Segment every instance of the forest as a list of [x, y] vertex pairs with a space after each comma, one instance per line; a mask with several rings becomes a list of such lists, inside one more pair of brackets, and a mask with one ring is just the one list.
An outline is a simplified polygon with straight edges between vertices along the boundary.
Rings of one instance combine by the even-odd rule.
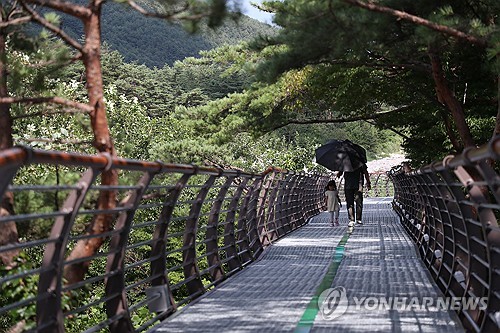
[[[0, 151], [20, 144], [41, 149], [93, 154], [100, 152], [131, 159], [205, 165], [259, 172], [271, 165], [291, 171], [326, 171], [312, 161], [314, 149], [331, 138], [352, 140], [366, 148], [369, 160], [402, 150], [413, 167], [419, 167], [486, 142], [500, 132], [500, 109], [498, 105], [500, 53], [500, 36], [498, 28], [499, 2], [495, 0], [476, 2], [465, 0], [437, 3], [433, 1], [414, 1], [305, 0], [265, 1], [261, 8], [273, 13], [275, 26], [271, 27], [240, 15], [238, 1], [105, 1], [7, 0], [0, 5]], [[102, 173], [101, 184], [119, 184], [116, 169]], [[35, 183], [44, 177], [42, 173], [31, 170], [19, 178], [26, 183]], [[104, 209], [116, 206], [113, 196], [96, 198], [98, 207]], [[99, 216], [93, 223], [107, 230], [112, 226], [108, 216]], [[9, 212], [12, 198], [3, 198], [2, 207]], [[20, 230], [21, 237], [34, 230]], [[22, 259], [23, 264], [29, 265], [30, 259]], [[34, 207], [41, 203], [28, 200]]]
[[[210, 29], [202, 22], [196, 31], [192, 28], [186, 29], [182, 26], [159, 18], [149, 18], [136, 11], [130, 10], [122, 4], [112, 2], [103, 7], [102, 18], [102, 39], [113, 50], [119, 51], [127, 63], [143, 64], [151, 68], [160, 68], [166, 65], [172, 66], [174, 62], [189, 57], [199, 57], [199, 52], [209, 50], [218, 46], [236, 44], [242, 41], [247, 41], [259, 35], [271, 35], [275, 29], [270, 26], [243, 15], [235, 19], [225, 20], [216, 30]], [[62, 13], [60, 19], [64, 26], [65, 32], [74, 39], [78, 40], [84, 33], [82, 25], [76, 18]], [[34, 26], [35, 33], [39, 33], [40, 29]], [[85, 1], [74, 1], [83, 5]]]

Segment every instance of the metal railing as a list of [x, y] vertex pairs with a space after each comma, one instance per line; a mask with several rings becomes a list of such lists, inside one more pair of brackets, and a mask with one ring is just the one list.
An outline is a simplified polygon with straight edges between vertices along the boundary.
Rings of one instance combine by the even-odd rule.
[[[0, 198], [8, 192], [14, 196], [15, 214], [0, 215], [0, 229], [15, 222], [21, 241], [0, 245], [0, 254], [16, 253], [15, 264], [0, 266], [0, 331], [75, 332], [137, 332], [144, 331], [257, 259], [269, 244], [306, 223], [308, 219], [322, 210], [324, 188], [329, 178], [316, 174], [300, 174], [271, 168], [260, 174], [214, 168], [129, 160], [102, 155], [93, 156], [35, 150], [21, 147], [0, 152]], [[106, 238], [98, 252], [84, 258], [68, 259], [69, 254], [78, 242], [89, 241], [97, 237]], [[102, 234], [92, 236], [85, 233], [85, 226], [100, 213], [115, 216], [113, 227]], [[89, 268], [82, 281], [68, 284], [63, 275], [66, 266], [84, 262]], [[117, 195], [117, 207], [105, 211], [96, 209], [96, 201], [102, 191], [114, 191]], [[119, 185], [111, 186], [100, 184], [99, 175], [110, 168], [119, 169]]]
[[[416, 243], [422, 258], [439, 287], [446, 296], [459, 301], [455, 307], [465, 329], [469, 332], [500, 332], [500, 229], [498, 223], [500, 212], [500, 179], [499, 174], [500, 148], [500, 137], [496, 137], [483, 147], [476, 149], [466, 149], [461, 155], [453, 156], [415, 171], [405, 170], [401, 167], [393, 169], [389, 174], [394, 183], [395, 190], [394, 207], [407, 231]], [[468, 306], [459, 300], [466, 300], [469, 305], [478, 303], [485, 306]]]
[[[364, 189], [363, 197], [394, 197], [394, 189], [393, 184], [391, 179], [386, 172], [371, 172], [369, 173], [371, 185], [371, 190]], [[339, 193], [340, 197], [345, 203], [344, 186], [344, 179], [343, 177], [338, 181]]]
[[[268, 245], [306, 223], [308, 219], [323, 210], [323, 195], [328, 176], [287, 172], [271, 168], [260, 174], [214, 168], [110, 158], [105, 154], [93, 156], [15, 148], [0, 152], [0, 197], [12, 192], [16, 214], [0, 215], [0, 229], [14, 222], [19, 233], [19, 242], [1, 245], [0, 254], [16, 253], [15, 264], [0, 266], [0, 332], [38, 331], [43, 332], [140, 332], [148, 329], [257, 259]], [[371, 176], [373, 188], [366, 196], [395, 196], [394, 207], [406, 229], [415, 241], [424, 261], [443, 292], [451, 297], [487, 298], [487, 309], [457, 311], [469, 331], [484, 332], [499, 330], [500, 234], [497, 221], [500, 209], [498, 168], [486, 163], [488, 159], [499, 160], [500, 140], [496, 139], [486, 146], [409, 173], [400, 168], [392, 170], [387, 177], [377, 174]], [[93, 237], [106, 237], [98, 252], [83, 258], [67, 259], [78, 242], [91, 241]], [[114, 226], [100, 235], [88, 236], [84, 228], [99, 214], [113, 214]], [[64, 278], [65, 267], [82, 262], [89, 264], [83, 281], [69, 284]], [[97, 198], [104, 190], [117, 192], [117, 207], [106, 211], [96, 209]], [[119, 184], [111, 186], [100, 184], [99, 175], [110, 168], [119, 170]]]

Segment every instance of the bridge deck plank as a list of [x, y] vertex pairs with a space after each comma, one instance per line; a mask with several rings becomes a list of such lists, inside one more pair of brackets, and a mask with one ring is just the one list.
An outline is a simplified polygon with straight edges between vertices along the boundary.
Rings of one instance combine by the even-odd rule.
[[[322, 213], [312, 219], [308, 224], [279, 240], [267, 249], [260, 259], [166, 320], [152, 330], [152, 332], [290, 332], [295, 330], [299, 321], [325, 275], [331, 262], [335, 248], [347, 230], [347, 216], [344, 207], [341, 213], [341, 227], [331, 227], [328, 222], [328, 213]], [[334, 319], [325, 319], [319, 312], [311, 328], [311, 332], [402, 332], [463, 332], [455, 313], [439, 309], [432, 305], [426, 307], [401, 309], [401, 298], [426, 297], [436, 300], [441, 294], [428, 274], [413, 245], [390, 206], [390, 198], [365, 199], [364, 225], [355, 228], [347, 241], [343, 258], [331, 287], [344, 287], [349, 304], [344, 314]], [[384, 297], [389, 300], [400, 297], [400, 308], [395, 310], [382, 307], [373, 310], [375, 300], [365, 306], [356, 306], [354, 296], [358, 302], [362, 297]]]

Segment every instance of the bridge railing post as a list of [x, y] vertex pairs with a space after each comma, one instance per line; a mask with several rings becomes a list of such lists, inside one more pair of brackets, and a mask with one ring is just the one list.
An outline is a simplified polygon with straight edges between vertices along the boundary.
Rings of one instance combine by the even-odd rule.
[[[243, 192], [248, 186], [249, 178], [243, 178], [241, 182], [234, 193], [228, 208], [228, 212], [225, 223], [223, 238], [227, 256], [227, 263], [229, 270], [229, 274], [235, 272], [243, 267], [243, 263], [252, 259], [248, 255], [248, 241], [245, 236], [240, 242], [240, 237], [239, 237], [244, 229], [244, 225], [241, 221], [240, 217], [242, 211], [238, 212], [239, 205], [242, 200]], [[246, 216], [246, 211], [242, 213]], [[241, 252], [240, 249], [244, 249]]]

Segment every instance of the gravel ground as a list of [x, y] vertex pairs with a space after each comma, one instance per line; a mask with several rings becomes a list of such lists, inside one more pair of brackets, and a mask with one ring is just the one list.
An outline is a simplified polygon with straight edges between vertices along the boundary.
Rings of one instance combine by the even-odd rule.
[[384, 171], [382, 172], [388, 171], [394, 166], [400, 165], [402, 162], [406, 160], [403, 154], [393, 154], [388, 157], [376, 160], [368, 161], [367, 163], [368, 171], [371, 172]]

